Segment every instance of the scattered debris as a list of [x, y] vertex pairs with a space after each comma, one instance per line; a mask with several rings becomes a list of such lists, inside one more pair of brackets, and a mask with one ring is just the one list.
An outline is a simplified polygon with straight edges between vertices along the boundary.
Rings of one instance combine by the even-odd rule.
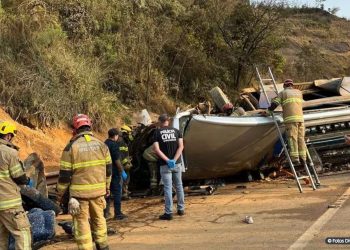
[[70, 221], [62, 221], [64, 222], [59, 222], [58, 225], [64, 230], [66, 234], [71, 235], [73, 235], [73, 223]]
[[[59, 222], [58, 225], [62, 227], [62, 228], [65, 232], [65, 233], [69, 235], [73, 235], [73, 229], [74, 231], [73, 222], [71, 221], [62, 221], [64, 222]], [[115, 235], [118, 233], [116, 229], [112, 228], [108, 227], [110, 228], [107, 228], [107, 234], [108, 236]]]
[[341, 206], [339, 205], [332, 204], [328, 205], [328, 208], [337, 208]]
[[248, 224], [253, 224], [254, 223], [253, 218], [252, 216], [245, 216], [244, 222]]
[[201, 186], [189, 186], [184, 188], [185, 193], [189, 195], [212, 195], [216, 189], [216, 187], [211, 185], [203, 185]]

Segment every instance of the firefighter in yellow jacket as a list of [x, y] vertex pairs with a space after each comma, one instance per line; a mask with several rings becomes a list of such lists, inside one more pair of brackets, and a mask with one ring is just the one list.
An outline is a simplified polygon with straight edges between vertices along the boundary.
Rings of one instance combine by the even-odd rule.
[[23, 166], [18, 157], [18, 147], [11, 143], [12, 140], [17, 132], [15, 126], [7, 121], [0, 122], [0, 203], [0, 249], [8, 249], [9, 233], [15, 238], [15, 249], [26, 250], [31, 249], [31, 239], [30, 224], [25, 211], [22, 206], [22, 202], [19, 185], [25, 185], [30, 184], [30, 180], [26, 175], [24, 171]]
[[303, 96], [301, 91], [293, 88], [293, 82], [291, 79], [287, 79], [284, 83], [284, 90], [279, 93], [277, 97], [273, 99], [271, 106], [269, 108], [270, 111], [273, 111], [277, 106], [282, 105], [283, 112], [283, 116], [286, 132], [287, 139], [288, 143], [290, 156], [292, 161], [294, 165], [300, 165], [300, 161], [306, 162], [306, 146], [304, 137], [305, 135], [305, 130], [302, 105], [303, 101]]
[[79, 249], [88, 250], [93, 249], [93, 239], [96, 244], [96, 250], [109, 249], [107, 238], [107, 227], [103, 212], [106, 206], [105, 195], [109, 196], [109, 191], [112, 167], [110, 154], [106, 145], [102, 142], [94, 137], [91, 131], [91, 121], [87, 115], [79, 114], [73, 118], [73, 137], [65, 148], [61, 157], [59, 178], [57, 186], [57, 190], [59, 201], [68, 189], [70, 197], [68, 209], [73, 218], [74, 228], [74, 236]]
[[129, 193], [130, 193], [128, 188], [130, 181], [130, 169], [132, 168], [132, 164], [131, 159], [129, 153], [129, 148], [133, 140], [132, 131], [132, 130], [129, 126], [125, 125], [123, 125], [120, 129], [122, 137], [121, 135], [118, 140], [120, 155], [120, 160], [123, 167], [127, 175], [127, 180], [123, 182], [122, 193], [123, 191], [122, 199], [127, 200], [129, 199]]

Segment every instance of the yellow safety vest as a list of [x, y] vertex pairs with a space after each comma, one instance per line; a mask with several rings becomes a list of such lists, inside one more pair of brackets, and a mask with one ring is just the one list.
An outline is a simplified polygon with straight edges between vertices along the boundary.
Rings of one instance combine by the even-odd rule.
[[91, 132], [83, 132], [73, 138], [63, 151], [60, 163], [60, 172], [57, 187], [56, 187], [60, 198], [69, 187], [70, 195], [71, 197], [80, 198], [95, 198], [106, 194], [106, 188], [109, 188], [111, 180], [111, 172], [106, 170], [111, 166], [111, 158], [108, 147], [102, 142], [93, 136]]
[[303, 101], [303, 96], [301, 91], [300, 90], [289, 87], [280, 92], [277, 97], [273, 99], [273, 102], [279, 105], [281, 104], [282, 105], [283, 113], [283, 118], [285, 123], [302, 122], [304, 122], [303, 113], [303, 109], [302, 105]]
[[20, 189], [18, 185], [12, 179], [17, 178], [25, 174], [23, 166], [18, 157], [18, 151], [10, 146], [14, 144], [1, 139], [0, 140], [0, 193], [1, 191], [0, 200], [0, 210], [5, 210], [13, 208], [22, 207], [22, 201], [20, 193]]

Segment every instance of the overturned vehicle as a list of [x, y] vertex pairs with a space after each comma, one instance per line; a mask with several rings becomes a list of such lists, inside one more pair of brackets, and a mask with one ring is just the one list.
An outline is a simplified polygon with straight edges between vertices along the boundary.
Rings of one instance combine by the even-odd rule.
[[[260, 90], [250, 88], [243, 91], [239, 99], [233, 106], [240, 107], [240, 112], [235, 112], [235, 108], [229, 112], [213, 113], [207, 110], [203, 112], [198, 112], [198, 108], [176, 113], [173, 119], [173, 126], [183, 132], [185, 147], [183, 154], [184, 171], [183, 175], [184, 181], [219, 178], [232, 176], [245, 171], [253, 171], [273, 165], [277, 159], [280, 163], [283, 156], [276, 128], [271, 117], [265, 117], [260, 114], [267, 107], [267, 103]], [[350, 78], [345, 77], [328, 80], [318, 80], [311, 82], [295, 84], [295, 87], [303, 92], [304, 101], [303, 105], [306, 130], [306, 139], [310, 153], [320, 171], [328, 171], [348, 169], [348, 163], [350, 159], [350, 149], [344, 145], [344, 135], [350, 133]], [[139, 154], [145, 149], [145, 145], [149, 145], [152, 127], [143, 131], [134, 152]], [[281, 109], [276, 111], [275, 115], [283, 132], [284, 129]], [[218, 102], [212, 94], [217, 111], [228, 100], [225, 96]], [[272, 99], [275, 95], [271, 88], [268, 95]], [[277, 87], [282, 90], [282, 84]], [[241, 111], [243, 106], [245, 111]]]

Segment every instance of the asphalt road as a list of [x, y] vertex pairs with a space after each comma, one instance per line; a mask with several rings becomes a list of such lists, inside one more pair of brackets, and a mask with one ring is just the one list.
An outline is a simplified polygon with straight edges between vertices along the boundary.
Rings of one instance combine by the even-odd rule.
[[[342, 196], [349, 186], [350, 173], [321, 178], [323, 187], [316, 191], [304, 186], [305, 193], [300, 194], [292, 180], [288, 181], [256, 182], [242, 185], [247, 185], [247, 189], [237, 189], [236, 186], [241, 184], [231, 184], [219, 189], [213, 196], [206, 196], [186, 197], [186, 215], [182, 217], [177, 216], [171, 221], [161, 221], [156, 218], [163, 212], [162, 198], [142, 199], [131, 200], [123, 204], [124, 212], [130, 216], [127, 222], [109, 222], [109, 226], [119, 230], [119, 235], [109, 237], [110, 249], [267, 249], [287, 249], [294, 246], [301, 246], [305, 249], [336, 249], [350, 246], [350, 245], [330, 245], [325, 243], [326, 237], [350, 237], [350, 221], [349, 217], [350, 203], [347, 196]], [[47, 249], [75, 249], [74, 241], [66, 241], [44, 248]], [[242, 221], [246, 215], [253, 216], [254, 224], [247, 224]], [[331, 204], [339, 204], [343, 202], [342, 207], [328, 208]], [[58, 231], [58, 237], [62, 237]]]

